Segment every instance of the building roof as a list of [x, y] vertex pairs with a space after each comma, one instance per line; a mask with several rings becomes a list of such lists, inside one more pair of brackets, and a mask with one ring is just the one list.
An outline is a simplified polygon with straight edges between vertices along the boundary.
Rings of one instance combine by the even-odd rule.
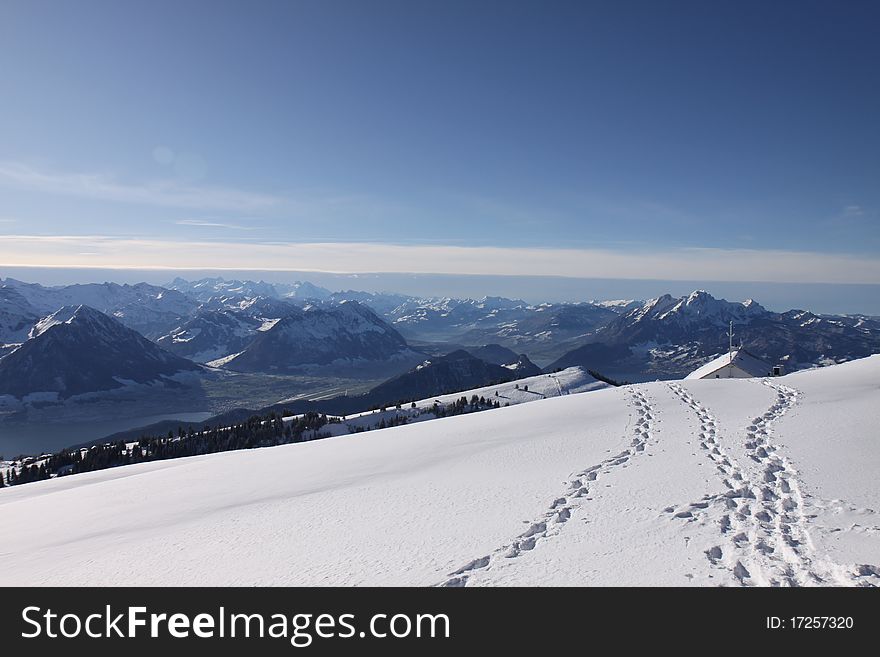
[[[733, 355], [732, 362], [734, 366], [756, 377], [767, 376], [771, 370], [771, 365], [751, 354], [744, 349], [734, 350]], [[730, 364], [731, 361], [729, 353], [725, 353], [705, 364], [685, 377], [687, 379], [701, 379]]]

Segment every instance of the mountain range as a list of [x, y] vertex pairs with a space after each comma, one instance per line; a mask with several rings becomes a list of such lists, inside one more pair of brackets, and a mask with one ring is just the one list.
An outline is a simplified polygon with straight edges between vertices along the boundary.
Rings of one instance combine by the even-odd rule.
[[220, 277], [206, 278], [191, 282], [178, 277], [164, 287], [180, 292], [198, 301], [205, 302], [217, 297], [239, 297], [250, 298], [263, 297], [305, 300], [322, 300], [330, 297], [330, 291], [305, 281], [299, 281], [288, 284], [268, 283], [263, 281], [231, 280], [226, 280]]
[[729, 348], [729, 332], [732, 321], [735, 345], [745, 347], [752, 353], [773, 364], [781, 364], [789, 371], [861, 358], [880, 351], [880, 322], [872, 318], [843, 316], [821, 316], [800, 309], [781, 313], [769, 311], [753, 300], [734, 302], [714, 298], [705, 291], [698, 290], [684, 297], [661, 296], [616, 317], [590, 334], [582, 343], [549, 365], [548, 369], [579, 365], [601, 370], [605, 374], [638, 380], [679, 377], [686, 374]]
[[[645, 302], [626, 300], [534, 304], [500, 297], [423, 299], [399, 294], [352, 291], [332, 292], [305, 282], [285, 284], [211, 278], [190, 282], [177, 278], [168, 287], [106, 283], [50, 287], [8, 279], [0, 280], [0, 393], [19, 398], [42, 392], [59, 399], [150, 381], [165, 381], [177, 372], [250, 376], [250, 385], [266, 375], [310, 382], [281, 398], [306, 398], [321, 385], [335, 395], [351, 386], [362, 391], [387, 379], [387, 394], [405, 399], [404, 388], [412, 385], [427, 396], [460, 385], [471, 387], [499, 375], [498, 366], [525, 377], [543, 367], [547, 372], [578, 365], [619, 381], [682, 377], [727, 349], [732, 321], [735, 344], [789, 371], [863, 357], [880, 351], [880, 321], [872, 317], [818, 315], [805, 310], [770, 311], [755, 301], [729, 302], [699, 290], [681, 297], [663, 295]], [[249, 404], [249, 389], [232, 387], [232, 403]], [[461, 348], [479, 364], [458, 356], [443, 358]], [[428, 361], [433, 367], [417, 376], [413, 371]], [[340, 382], [328, 389], [328, 377]]]
[[547, 353], [560, 355], [553, 350], [560, 344], [584, 336], [617, 316], [615, 310], [590, 303], [533, 305], [522, 301], [496, 297], [485, 297], [481, 299], [412, 299], [398, 306], [386, 315], [396, 329], [408, 339], [421, 342], [458, 342], [469, 344], [497, 343], [512, 349], [543, 355]]
[[[144, 283], [132, 285], [107, 282], [101, 283], [49, 287], [8, 278], [0, 281], [0, 290], [18, 292], [40, 317], [53, 313], [62, 307], [85, 305], [113, 317], [123, 324], [150, 339], [155, 339], [168, 332], [193, 313], [200, 306], [197, 301], [177, 291]], [[1, 334], [0, 339], [11, 340]]]

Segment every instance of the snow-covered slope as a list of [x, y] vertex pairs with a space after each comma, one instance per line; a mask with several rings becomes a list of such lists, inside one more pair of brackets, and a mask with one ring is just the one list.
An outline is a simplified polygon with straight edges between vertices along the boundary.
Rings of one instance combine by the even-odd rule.
[[[380, 422], [390, 426], [401, 418], [406, 418], [407, 422], [425, 422], [437, 419], [432, 410], [435, 404], [446, 407], [463, 398], [482, 398], [504, 407], [525, 404], [550, 397], [558, 397], [607, 388], [608, 384], [595, 379], [579, 366], [551, 374], [541, 374], [524, 378], [442, 395], [434, 395], [397, 408], [390, 406], [384, 411], [380, 409], [347, 415], [344, 422], [325, 425], [320, 431], [336, 436], [375, 429]], [[285, 421], [293, 417], [284, 417]]]
[[880, 585], [880, 489], [875, 485], [880, 456], [875, 424], [880, 400], [880, 355], [850, 363], [777, 378], [659, 382], [567, 395], [515, 406], [322, 441], [131, 466], [0, 489], [0, 513], [8, 526], [21, 529], [4, 535], [0, 580], [5, 584], [189, 584], [613, 585]]
[[[342, 422], [323, 426], [320, 432], [335, 436], [375, 429], [379, 426], [393, 426], [403, 421], [409, 423], [431, 421], [438, 419], [434, 409], [435, 404], [445, 408], [461, 399], [481, 398], [492, 404], [496, 404], [502, 407], [528, 403], [552, 397], [575, 394], [607, 388], [608, 384], [597, 380], [581, 368], [574, 367], [551, 374], [543, 374], [453, 393], [435, 395], [396, 407], [390, 404], [386, 408], [347, 415]], [[297, 416], [284, 417], [287, 422]], [[389, 398], [384, 397], [386, 404]]]

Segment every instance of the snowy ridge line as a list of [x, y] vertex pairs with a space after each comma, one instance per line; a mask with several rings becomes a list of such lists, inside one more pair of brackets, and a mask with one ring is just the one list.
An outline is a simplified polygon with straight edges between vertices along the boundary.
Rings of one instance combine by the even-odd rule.
[[711, 564], [728, 569], [741, 586], [811, 586], [822, 585], [875, 586], [880, 584], [880, 569], [869, 565], [844, 566], [818, 556], [808, 531], [803, 498], [795, 469], [771, 441], [772, 430], [770, 426], [797, 403], [799, 392], [787, 386], [775, 384], [766, 379], [761, 382], [775, 391], [776, 399], [766, 412], [752, 420], [745, 430], [744, 446], [748, 457], [761, 467], [761, 481], [757, 484], [748, 477], [744, 468], [722, 449], [715, 417], [679, 384], [668, 384], [671, 390], [695, 412], [700, 422], [700, 447], [707, 451], [728, 490], [720, 495], [708, 496], [679, 510], [669, 506], [665, 511], [675, 518], [693, 522], [714, 519], [724, 539], [722, 543], [704, 551]]
[[614, 468], [623, 466], [632, 458], [644, 452], [654, 435], [656, 413], [643, 393], [636, 388], [631, 388], [630, 395], [638, 416], [635, 422], [631, 443], [628, 449], [574, 474], [565, 483], [565, 492], [555, 499], [540, 519], [531, 521], [528, 529], [511, 542], [486, 555], [473, 560], [450, 574], [448, 579], [436, 585], [442, 587], [466, 587], [473, 574], [489, 570], [508, 559], [513, 559], [533, 549], [541, 542], [559, 535], [574, 513], [579, 511], [588, 495], [590, 484], [611, 473]]

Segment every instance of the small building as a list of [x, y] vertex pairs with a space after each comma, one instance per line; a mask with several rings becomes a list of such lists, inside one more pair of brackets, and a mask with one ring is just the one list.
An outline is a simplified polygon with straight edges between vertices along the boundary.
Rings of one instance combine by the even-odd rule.
[[774, 369], [771, 365], [741, 348], [725, 354], [707, 363], [688, 375], [685, 379], [745, 378], [770, 376], [774, 374]]

